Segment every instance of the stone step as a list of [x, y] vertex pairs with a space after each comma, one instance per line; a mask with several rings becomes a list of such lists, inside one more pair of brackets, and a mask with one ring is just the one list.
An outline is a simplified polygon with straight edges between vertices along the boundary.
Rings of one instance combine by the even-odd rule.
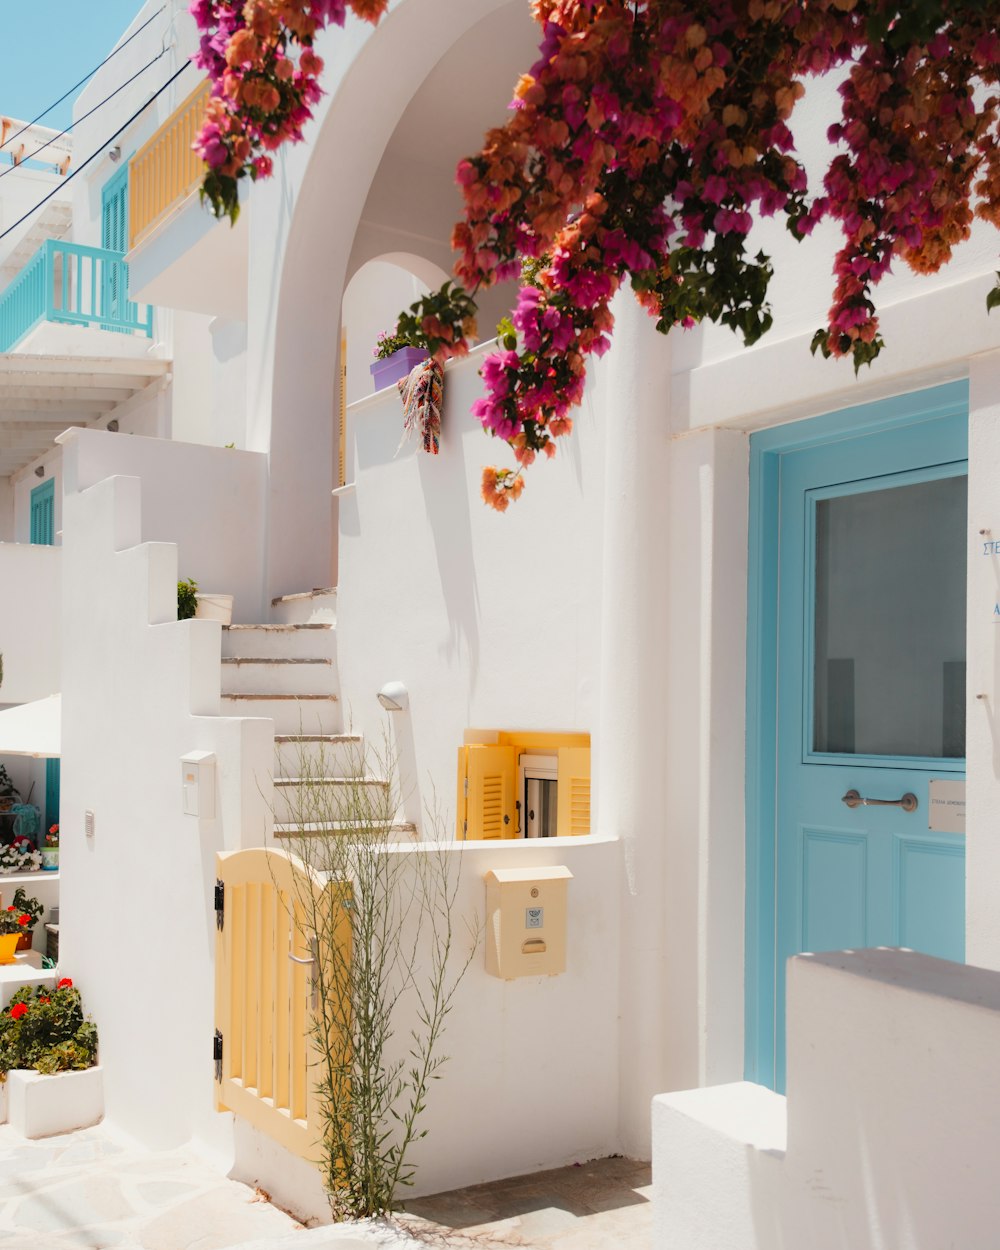
[[336, 588], [317, 588], [310, 591], [284, 595], [271, 600], [271, 613], [273, 621], [277, 623], [324, 623], [336, 625]]
[[336, 658], [336, 632], [331, 623], [314, 623], [309, 624], [256, 624], [234, 625], [222, 628], [222, 654], [224, 658], [264, 657], [285, 658]]
[[221, 699], [221, 713], [228, 716], [263, 717], [273, 719], [276, 734], [339, 734], [343, 729], [340, 705], [336, 695], [304, 695], [270, 694], [263, 691], [223, 695]]
[[360, 809], [362, 815], [367, 811], [375, 815], [384, 814], [385, 795], [389, 784], [382, 779], [367, 777], [317, 776], [305, 778], [274, 778], [274, 817], [276, 824], [307, 824], [337, 822], [348, 819], [352, 811]]
[[362, 736], [358, 734], [301, 735], [295, 734], [275, 734], [275, 778], [290, 778], [305, 772], [311, 775], [348, 776], [357, 775], [364, 771], [364, 749]]
[[223, 657], [222, 662], [222, 689], [224, 694], [240, 694], [258, 691], [267, 694], [307, 695], [336, 693], [336, 673], [332, 658], [268, 657]]

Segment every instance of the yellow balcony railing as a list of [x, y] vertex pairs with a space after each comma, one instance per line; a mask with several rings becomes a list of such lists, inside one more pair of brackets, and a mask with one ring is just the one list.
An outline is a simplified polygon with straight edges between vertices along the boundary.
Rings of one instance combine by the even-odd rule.
[[129, 190], [129, 249], [134, 248], [169, 212], [173, 207], [199, 187], [205, 165], [191, 147], [202, 124], [205, 106], [209, 95], [209, 85], [207, 79], [193, 92], [139, 150], [130, 163]]

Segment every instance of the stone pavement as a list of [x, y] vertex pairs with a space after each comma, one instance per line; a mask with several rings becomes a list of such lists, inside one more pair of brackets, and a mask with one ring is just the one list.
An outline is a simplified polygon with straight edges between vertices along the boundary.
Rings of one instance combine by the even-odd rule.
[[476, 1186], [406, 1202], [406, 1211], [431, 1224], [412, 1224], [404, 1215], [401, 1222], [419, 1238], [442, 1247], [521, 1247], [537, 1250], [643, 1250], [651, 1244], [652, 1220], [650, 1165], [623, 1158], [609, 1158]]
[[305, 1229], [258, 1192], [222, 1176], [188, 1148], [156, 1153], [122, 1145], [101, 1127], [29, 1142], [5, 1125], [0, 1126], [0, 1250], [177, 1250], [439, 1250], [516, 1247], [532, 1250], [607, 1250], [612, 1247], [642, 1250], [650, 1241], [649, 1167], [622, 1159], [608, 1159], [414, 1200], [396, 1220]]
[[299, 1227], [291, 1217], [262, 1200], [250, 1188], [225, 1179], [187, 1150], [153, 1153], [120, 1146], [100, 1127], [29, 1142], [7, 1125], [0, 1126], [0, 1250], [83, 1250], [216, 1250], [256, 1238], [279, 1238]]

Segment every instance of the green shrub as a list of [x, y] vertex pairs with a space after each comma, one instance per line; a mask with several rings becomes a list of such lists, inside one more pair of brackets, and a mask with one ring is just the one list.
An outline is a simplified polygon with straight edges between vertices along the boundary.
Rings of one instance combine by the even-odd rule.
[[15, 992], [8, 1006], [0, 1015], [0, 1079], [5, 1080], [10, 1069], [27, 1069], [46, 1074], [91, 1068], [96, 1062], [98, 1039], [96, 1026], [83, 1016], [81, 996], [69, 978], [62, 978], [55, 988], [24, 986]]
[[197, 583], [191, 579], [177, 581], [177, 620], [183, 620], [195, 618], [197, 607]]

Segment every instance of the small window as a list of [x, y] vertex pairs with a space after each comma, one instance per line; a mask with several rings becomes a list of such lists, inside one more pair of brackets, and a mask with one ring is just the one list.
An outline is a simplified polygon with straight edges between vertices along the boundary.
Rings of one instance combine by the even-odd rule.
[[557, 835], [558, 793], [558, 755], [530, 754], [525, 752], [518, 756], [518, 793], [514, 803], [518, 809], [520, 834], [527, 838], [553, 837]]
[[456, 836], [460, 839], [510, 839], [589, 835], [590, 831], [590, 753], [589, 734], [526, 731], [468, 730], [465, 745], [459, 748]]

